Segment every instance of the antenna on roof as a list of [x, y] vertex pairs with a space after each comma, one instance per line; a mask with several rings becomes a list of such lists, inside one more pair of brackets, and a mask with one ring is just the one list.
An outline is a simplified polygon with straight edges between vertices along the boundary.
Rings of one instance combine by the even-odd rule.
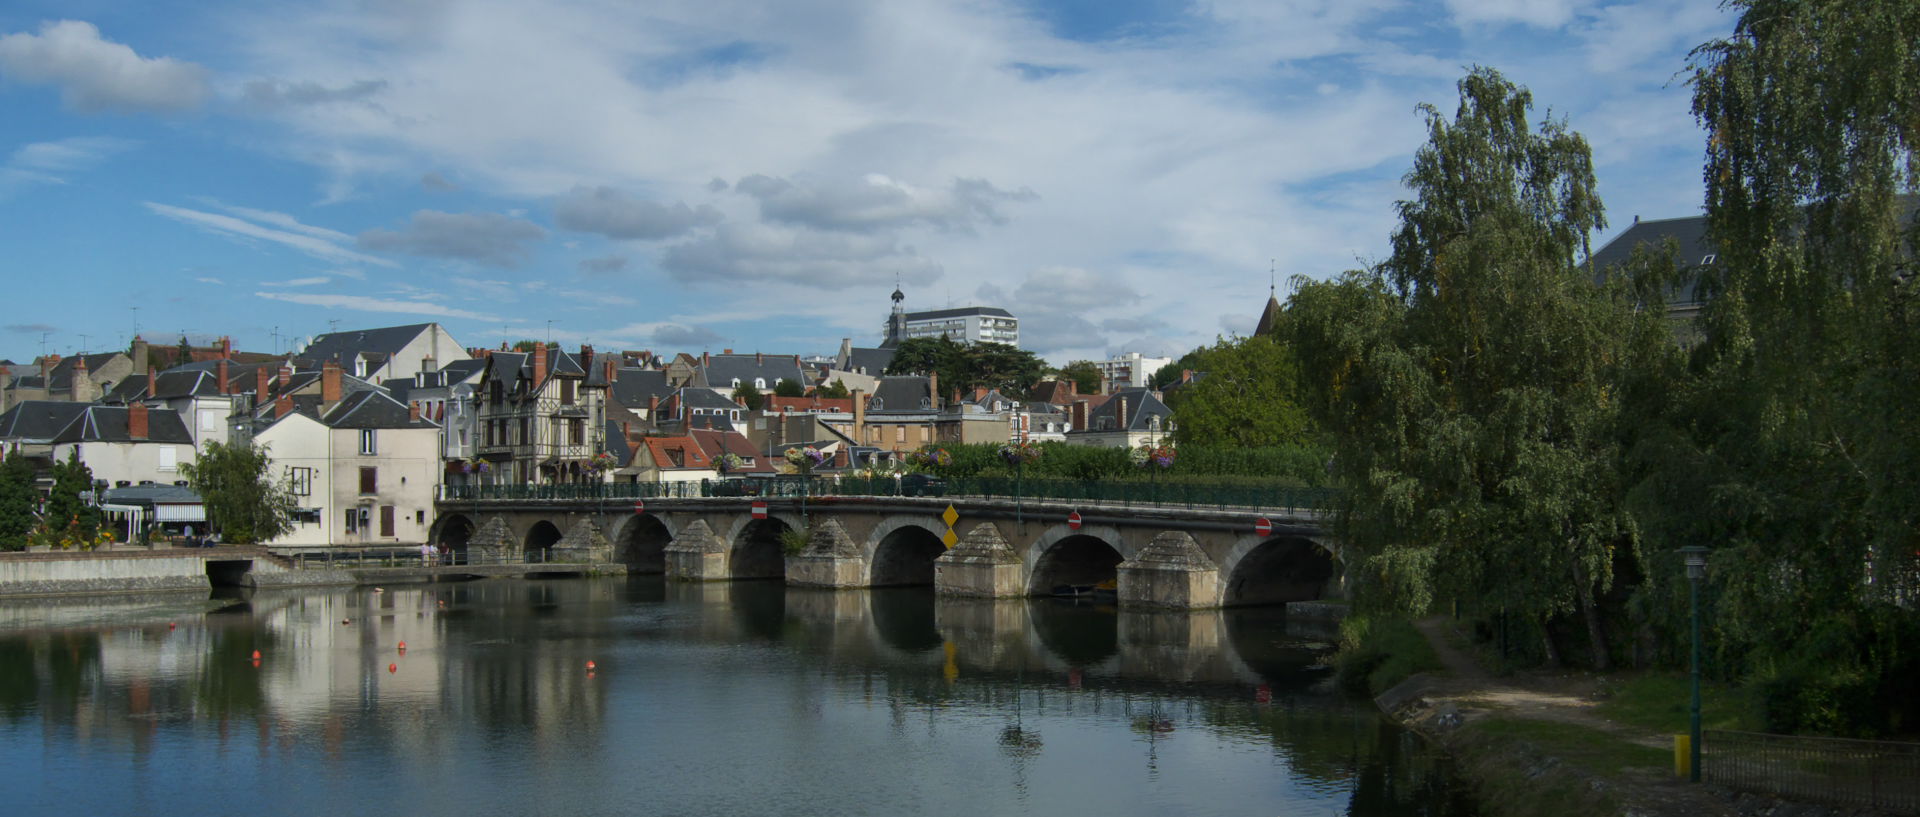
[[89, 343], [89, 335], [85, 333], [78, 333], [81, 340], [80, 354], [84, 355], [87, 351]]
[[328, 319], [329, 331], [331, 333], [337, 331], [338, 319]]
[[1270, 297], [1277, 297], [1277, 259], [1270, 259]]

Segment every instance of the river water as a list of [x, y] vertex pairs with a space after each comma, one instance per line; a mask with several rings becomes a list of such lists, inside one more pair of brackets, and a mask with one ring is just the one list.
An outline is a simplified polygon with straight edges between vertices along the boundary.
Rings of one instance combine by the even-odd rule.
[[1326, 689], [1329, 630], [1266, 610], [1154, 615], [1051, 600], [996, 602], [938, 600], [929, 590], [805, 591], [770, 582], [690, 584], [634, 579], [517, 580], [215, 597], [171, 595], [78, 600], [10, 600], [0, 605], [0, 795], [8, 815], [745, 815], [1472, 815], [1473, 807], [1444, 758], [1373, 712]]

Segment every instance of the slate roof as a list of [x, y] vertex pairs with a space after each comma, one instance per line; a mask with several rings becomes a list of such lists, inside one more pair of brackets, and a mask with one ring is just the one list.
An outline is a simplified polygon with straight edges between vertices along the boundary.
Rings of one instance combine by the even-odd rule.
[[90, 404], [59, 401], [30, 400], [18, 403], [0, 414], [0, 439], [31, 441], [52, 441], [56, 435], [83, 414]]
[[652, 396], [666, 400], [675, 390], [668, 384], [665, 371], [650, 369], [620, 368], [611, 389], [611, 396], [614, 402], [632, 409], [644, 408]]
[[692, 387], [681, 389], [679, 393], [681, 403], [691, 409], [725, 410], [743, 410], [739, 404], [719, 394], [711, 389]]
[[324, 424], [337, 429], [383, 429], [438, 428], [437, 424], [423, 417], [419, 419], [411, 419], [409, 406], [378, 390], [365, 390], [346, 395], [333, 409], [318, 419]]
[[709, 355], [700, 371], [709, 387], [731, 389], [736, 378], [743, 384], [752, 384], [757, 378], [764, 381], [763, 390], [770, 390], [783, 378], [805, 387], [810, 381], [792, 355], [722, 355]]
[[968, 316], [989, 316], [1013, 318], [1012, 314], [1003, 309], [995, 307], [982, 307], [977, 306], [915, 312], [909, 312], [904, 315], [908, 321], [929, 320]]
[[856, 348], [850, 348], [848, 365], [853, 372], [875, 376], [883, 374], [894, 356], [896, 350], [885, 348]]
[[150, 507], [155, 504], [199, 504], [203, 499], [189, 487], [183, 486], [154, 484], [117, 487], [109, 489], [102, 494], [102, 501], [107, 504], [142, 505]]
[[45, 374], [47, 386], [50, 390], [61, 390], [70, 389], [77, 361], [84, 359], [90, 372], [96, 372], [118, 357], [124, 357], [124, 353], [111, 352], [75, 356], [62, 358], [52, 371]]
[[1270, 294], [1270, 298], [1264, 307], [1253, 334], [1258, 336], [1271, 334], [1276, 328], [1282, 313], [1282, 308], [1276, 296]]
[[1106, 417], [1110, 422], [1115, 415], [1123, 398], [1127, 406], [1127, 418], [1126, 431], [1148, 431], [1150, 426], [1149, 417], [1161, 416], [1161, 428], [1166, 429], [1166, 419], [1172, 416], [1172, 411], [1147, 388], [1126, 388], [1115, 391], [1099, 406], [1090, 407], [1087, 417], [1088, 431], [1115, 431], [1124, 430], [1117, 426], [1102, 429], [1099, 420]]
[[[1706, 239], [1706, 216], [1688, 217], [1639, 221], [1591, 255], [1592, 268], [1602, 280], [1617, 266], [1623, 264], [1630, 258], [1635, 247], [1645, 243], [1651, 249], [1660, 247], [1670, 238], [1676, 241], [1679, 255], [1676, 260], [1682, 270], [1693, 270], [1713, 264], [1718, 250]], [[1669, 296], [1676, 303], [1692, 303], [1698, 300], [1696, 278], [1689, 276]]]
[[886, 376], [880, 378], [866, 408], [869, 413], [898, 412], [922, 413], [934, 410], [929, 378], [916, 375]]
[[852, 398], [790, 397], [768, 396], [763, 404], [764, 410], [797, 413], [851, 413], [853, 406]]
[[300, 357], [317, 361], [332, 360], [343, 362], [351, 360], [358, 354], [378, 355], [383, 359], [395, 354], [432, 326], [431, 322], [410, 325], [335, 332], [316, 336], [301, 353]]
[[110, 406], [95, 404], [83, 404], [85, 409], [54, 437], [54, 442], [92, 442], [193, 444], [192, 436], [176, 411], [168, 409], [148, 409], [148, 433], [146, 438], [135, 440], [128, 432], [128, 408], [123, 406]]

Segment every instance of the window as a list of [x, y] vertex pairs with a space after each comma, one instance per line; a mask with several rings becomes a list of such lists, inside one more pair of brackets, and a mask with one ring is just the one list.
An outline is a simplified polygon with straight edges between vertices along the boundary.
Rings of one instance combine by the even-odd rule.
[[906, 439], [906, 429], [904, 425], [896, 427], [896, 443], [904, 443]]
[[469, 439], [469, 434], [468, 430], [463, 428], [458, 430], [458, 442], [459, 446], [464, 447], [468, 445]]
[[[287, 482], [290, 495], [297, 496], [310, 496], [313, 469], [309, 467], [300, 467], [296, 466], [287, 468]], [[317, 523], [318, 519], [313, 520]]]
[[371, 495], [377, 493], [377, 467], [361, 467], [359, 477], [359, 493], [363, 495]]
[[307, 508], [297, 508], [292, 511], [291, 517], [294, 522], [301, 525], [317, 525], [321, 522], [319, 509]]
[[223, 417], [220, 412], [213, 410], [200, 410], [198, 414], [198, 421], [199, 431], [203, 433], [219, 431], [222, 427]]
[[416, 517], [415, 521], [416, 525], [421, 525], [425, 524], [424, 515], [424, 510], [416, 510]]
[[347, 508], [345, 511], [345, 532], [349, 534], [356, 533], [358, 529], [357, 525], [358, 515], [358, 510], [354, 508]]
[[766, 383], [764, 378], [755, 378], [755, 388], [763, 390], [766, 388]]
[[569, 421], [568, 426], [569, 442], [573, 445], [582, 445], [585, 441], [584, 428], [585, 430], [585, 424], [583, 419], [575, 418]]
[[359, 436], [359, 453], [362, 455], [372, 455], [376, 453], [376, 430], [372, 429], [361, 429]]
[[363, 379], [367, 377], [367, 360], [363, 357], [356, 357], [355, 364], [355, 377]]
[[737, 389], [741, 385], [742, 381], [741, 379], [736, 377], [737, 378], [732, 378], [731, 383], [732, 387]]
[[396, 535], [396, 525], [395, 506], [389, 505], [380, 506], [380, 537], [391, 538]]
[[174, 446], [167, 445], [158, 447], [158, 471], [173, 471], [177, 469], [178, 449]]
[[529, 417], [521, 417], [519, 420], [519, 442], [524, 445], [532, 443], [531, 426]]
[[560, 402], [564, 405], [572, 405], [575, 401], [575, 381], [571, 379], [562, 379], [560, 383]]

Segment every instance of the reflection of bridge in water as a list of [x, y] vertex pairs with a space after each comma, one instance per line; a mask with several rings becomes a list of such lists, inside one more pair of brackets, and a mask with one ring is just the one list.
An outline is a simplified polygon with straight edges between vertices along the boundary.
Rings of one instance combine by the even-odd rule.
[[[432, 539], [457, 558], [479, 561], [622, 562], [634, 573], [664, 573], [670, 578], [703, 582], [782, 578], [788, 585], [839, 588], [931, 586], [944, 595], [998, 598], [1050, 595], [1056, 588], [1109, 587], [1120, 607], [1207, 608], [1280, 604], [1341, 596], [1344, 567], [1337, 542], [1327, 536], [1318, 511], [1294, 508], [1087, 505], [1076, 501], [970, 497], [931, 498], [827, 496], [804, 499], [687, 497], [649, 498], [452, 499], [440, 501]], [[805, 549], [790, 553], [782, 539], [799, 530], [809, 534]]]

